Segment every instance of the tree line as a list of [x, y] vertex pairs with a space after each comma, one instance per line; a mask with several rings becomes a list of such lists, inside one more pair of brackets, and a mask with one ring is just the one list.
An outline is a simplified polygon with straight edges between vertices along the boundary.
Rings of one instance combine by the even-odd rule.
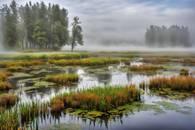
[[163, 26], [162, 27], [154, 25], [151, 25], [147, 30], [145, 34], [145, 40], [147, 45], [154, 46], [182, 46], [187, 47], [191, 46], [190, 38], [190, 34], [188, 28], [183, 26], [173, 25], [169, 27]]
[[4, 38], [3, 45], [5, 48], [10, 50], [15, 49], [46, 49], [57, 50], [61, 49], [64, 45], [71, 45], [71, 50], [73, 50], [77, 44], [83, 45], [83, 39], [81, 23], [78, 16], [73, 18], [71, 31], [69, 33], [69, 26], [68, 11], [64, 8], [60, 8], [59, 4], [49, 4], [47, 5], [43, 2], [39, 3], [35, 3], [29, 2], [24, 5], [18, 6], [15, 0], [13, 0], [10, 5], [4, 5], [0, 11], [1, 15], [1, 22], [3, 29], [3, 36]]

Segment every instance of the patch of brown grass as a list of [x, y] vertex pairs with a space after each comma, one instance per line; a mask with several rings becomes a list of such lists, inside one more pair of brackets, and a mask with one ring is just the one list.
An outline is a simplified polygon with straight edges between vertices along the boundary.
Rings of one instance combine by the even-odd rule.
[[0, 106], [3, 107], [7, 108], [8, 107], [15, 105], [18, 100], [18, 97], [16, 95], [12, 94], [4, 93], [6, 94], [1, 94], [0, 97]]
[[130, 69], [131, 71], [142, 72], [155, 71], [162, 69], [165, 69], [161, 66], [151, 65], [142, 65], [138, 66], [134, 65], [135, 66], [131, 66]]
[[191, 76], [175, 76], [171, 77], [160, 77], [154, 78], [149, 81], [149, 86], [151, 89], [155, 89], [158, 90], [162, 88], [170, 88], [171, 90], [184, 91], [188, 91], [193, 92], [191, 91], [195, 90], [195, 78]]

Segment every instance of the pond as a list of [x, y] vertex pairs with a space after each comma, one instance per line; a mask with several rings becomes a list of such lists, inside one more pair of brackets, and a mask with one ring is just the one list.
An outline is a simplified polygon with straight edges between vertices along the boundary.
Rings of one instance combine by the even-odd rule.
[[[190, 130], [195, 129], [195, 98], [191, 97], [180, 100], [161, 97], [151, 93], [149, 89], [145, 88], [141, 97], [143, 105], [141, 107], [137, 106], [133, 109], [126, 113], [120, 115], [102, 119], [89, 119], [76, 116], [75, 115], [63, 112], [57, 116], [48, 115], [45, 117], [38, 117], [31, 125], [34, 129], [47, 130], [131, 130], [129, 129], [138, 130], [186, 130], [186, 129]], [[139, 88], [140, 83], [149, 81], [151, 78], [159, 76], [168, 76], [179, 75], [179, 71], [174, 69], [165, 70], [159, 71], [155, 73], [146, 73], [128, 72], [121, 69], [125, 65], [120, 64], [118, 65], [103, 66], [91, 67], [67, 67], [54, 69], [50, 67], [50, 72], [53, 73], [63, 72], [66, 73], [75, 73], [79, 75], [79, 82], [70, 86], [63, 86], [55, 88], [46, 88], [39, 90], [33, 89], [29, 91], [26, 90], [26, 85], [30, 83], [30, 80], [25, 80], [20, 78], [15, 81], [17, 88], [16, 92], [19, 94], [20, 99], [20, 103], [31, 102], [29, 101], [35, 100], [41, 102], [46, 102], [56, 95], [66, 92], [82, 90], [94, 87], [108, 85], [112, 86], [121, 85], [125, 86], [129, 84], [135, 84]], [[143, 63], [137, 59], [129, 64], [131, 65], [139, 65]], [[181, 64], [174, 64], [170, 63], [169, 65], [175, 68], [181, 68], [184, 66]], [[186, 66], [191, 71], [195, 70], [194, 66]], [[41, 77], [45, 74], [36, 76], [36, 78]]]

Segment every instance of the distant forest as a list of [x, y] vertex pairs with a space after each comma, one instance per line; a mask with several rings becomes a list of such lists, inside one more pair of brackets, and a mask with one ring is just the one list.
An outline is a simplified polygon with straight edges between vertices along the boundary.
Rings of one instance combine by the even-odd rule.
[[192, 46], [190, 40], [190, 34], [188, 28], [188, 27], [173, 25], [168, 28], [165, 26], [160, 27], [160, 26], [151, 25], [147, 30], [145, 34], [145, 36], [146, 44], [152, 46], [180, 46], [187, 47]]
[[72, 50], [78, 44], [83, 44], [83, 39], [81, 23], [78, 17], [74, 17], [71, 25], [71, 31], [69, 31], [69, 26], [68, 11], [64, 8], [60, 8], [59, 4], [50, 4], [46, 5], [44, 2], [38, 3], [34, 3], [30, 2], [25, 4], [18, 7], [17, 3], [13, 0], [10, 5], [3, 5], [3, 7], [0, 11], [1, 17], [1, 22], [3, 30], [3, 44], [5, 48], [10, 50], [17, 49], [46, 49], [57, 50], [61, 49], [65, 45], [70, 45]]

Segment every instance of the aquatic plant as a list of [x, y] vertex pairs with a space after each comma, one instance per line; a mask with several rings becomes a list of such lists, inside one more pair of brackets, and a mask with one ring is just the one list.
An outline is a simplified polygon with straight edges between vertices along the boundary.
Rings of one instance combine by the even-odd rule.
[[165, 88], [170, 88], [171, 90], [182, 91], [186, 91], [191, 92], [195, 90], [195, 78], [191, 76], [175, 76], [171, 77], [158, 77], [154, 78], [149, 81], [149, 88], [156, 90], [159, 90]]
[[0, 91], [3, 91], [8, 90], [12, 88], [14, 87], [8, 82], [8, 77], [12, 75], [10, 72], [6, 71], [0, 71]]
[[16, 67], [24, 67], [33, 66], [42, 65], [46, 63], [40, 60], [33, 60], [31, 61], [27, 60], [29, 61], [25, 60], [21, 60], [19, 61], [5, 61], [0, 63], [0, 67], [6, 68], [10, 68], [13, 67], [11, 68]]
[[14, 110], [9, 110], [2, 113], [0, 113], [0, 130], [17, 130], [19, 126], [18, 116], [17, 109], [12, 109]]
[[49, 63], [52, 64], [63, 66], [74, 65], [89, 66], [98, 65], [102, 65], [111, 64], [118, 63], [122, 60], [126, 60], [125, 59], [115, 58], [84, 58], [86, 59], [82, 59], [66, 60], [49, 60]]
[[7, 93], [3, 93], [5, 94], [0, 94], [0, 107], [5, 107], [5, 108], [15, 105], [18, 100], [18, 96], [15, 95], [10, 93], [11, 94]]
[[[105, 112], [123, 105], [131, 103], [134, 101], [140, 101], [140, 94], [139, 90], [136, 89], [134, 85], [130, 85], [132, 86], [122, 87], [108, 87], [110, 86], [104, 87], [99, 87], [86, 90], [82, 91], [75, 92], [69, 93], [70, 94], [65, 93], [62, 95], [57, 96], [52, 99], [50, 104], [52, 112], [53, 111], [59, 111], [62, 109], [69, 108], [80, 109], [91, 110], [95, 110]], [[59, 107], [54, 107], [54, 106], [58, 106]]]
[[53, 82], [59, 84], [65, 85], [75, 82], [77, 82], [79, 78], [77, 74], [58, 74], [54, 75], [50, 75], [46, 76], [45, 80], [51, 82]]
[[188, 76], [189, 74], [189, 70], [187, 69], [181, 69], [180, 71], [180, 75], [183, 76]]
[[130, 69], [129, 67], [130, 71], [143, 72], [149, 72], [147, 71], [152, 72], [162, 69], [164, 69], [163, 66], [151, 65], [139, 65], [141, 66], [133, 65], [135, 66], [131, 66]]

